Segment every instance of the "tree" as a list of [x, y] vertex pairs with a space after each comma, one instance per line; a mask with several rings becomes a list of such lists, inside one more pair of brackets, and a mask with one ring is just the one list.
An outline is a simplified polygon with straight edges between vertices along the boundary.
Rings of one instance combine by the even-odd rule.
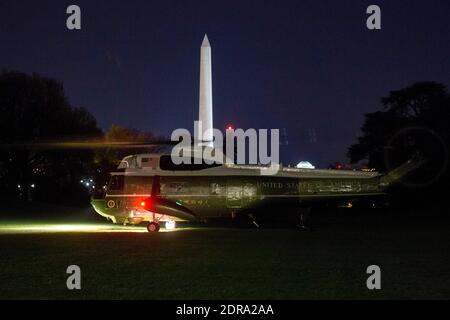
[[97, 126], [96, 120], [86, 109], [71, 106], [65, 94], [62, 83], [36, 74], [30, 75], [18, 72], [3, 71], [0, 75], [0, 146], [0, 158], [1, 190], [11, 193], [19, 189], [24, 196], [30, 195], [30, 188], [32, 184], [38, 185], [41, 194], [54, 197], [78, 180], [78, 176], [92, 169], [93, 157], [93, 152], [88, 150], [79, 151], [44, 149], [34, 146], [34, 142], [49, 141], [59, 141], [89, 137], [101, 135], [101, 131]]
[[159, 142], [161, 138], [156, 138], [151, 132], [144, 132], [134, 129], [132, 129], [118, 125], [113, 124], [110, 128], [104, 135], [104, 143], [110, 148], [100, 149], [96, 154], [96, 161], [98, 162], [105, 161], [109, 163], [113, 166], [117, 166], [122, 158], [130, 154], [141, 153], [148, 152], [148, 145]]
[[450, 97], [444, 85], [434, 82], [418, 82], [409, 87], [399, 90], [390, 92], [389, 96], [382, 98], [381, 100], [384, 110], [366, 114], [366, 119], [362, 128], [362, 136], [358, 139], [358, 143], [353, 145], [349, 148], [348, 155], [352, 163], [365, 159], [369, 160], [369, 164], [382, 170], [387, 168], [384, 162], [386, 149], [394, 135], [406, 128], [419, 127], [427, 128], [435, 132], [448, 144], [449, 140], [449, 129], [448, 122], [450, 119]]
[[347, 152], [352, 164], [364, 159], [368, 160], [370, 166], [374, 167], [381, 171], [389, 170], [411, 158], [415, 154], [419, 154], [426, 161], [425, 165], [411, 175], [403, 184], [410, 186], [421, 186], [420, 197], [425, 201], [430, 202], [426, 195], [433, 195], [441, 198], [442, 191], [447, 189], [446, 184], [449, 178], [448, 161], [450, 146], [450, 96], [445, 86], [435, 82], [418, 82], [409, 87], [391, 92], [388, 96], [381, 99], [384, 110], [366, 114], [364, 123], [361, 129], [362, 134], [357, 143], [351, 146]]

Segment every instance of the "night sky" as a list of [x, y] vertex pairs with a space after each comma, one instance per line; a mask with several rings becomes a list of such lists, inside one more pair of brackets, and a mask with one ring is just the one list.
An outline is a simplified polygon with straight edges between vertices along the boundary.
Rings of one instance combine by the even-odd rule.
[[[399, 89], [418, 81], [431, 80], [450, 85], [450, 1], [260, 1], [147, 1], [28, 1], [0, 1], [0, 68], [30, 73], [35, 72], [62, 81], [72, 105], [87, 107], [105, 130], [113, 123], [153, 132], [158, 135], [169, 135], [174, 128], [193, 128], [193, 122], [198, 116], [198, 91], [200, 47], [203, 36], [206, 32], [212, 45], [213, 69], [213, 95], [215, 127], [222, 129], [229, 123], [242, 128], [281, 128], [289, 144], [282, 147], [282, 158], [286, 163], [307, 160], [322, 167], [337, 161], [346, 161], [345, 153], [349, 145], [355, 142], [366, 113], [381, 109], [379, 100], [391, 90]], [[66, 27], [66, 7], [71, 4], [80, 5], [82, 12], [82, 31], [69, 31]], [[366, 28], [366, 8], [373, 3], [382, 8], [382, 31], [371, 31]]]

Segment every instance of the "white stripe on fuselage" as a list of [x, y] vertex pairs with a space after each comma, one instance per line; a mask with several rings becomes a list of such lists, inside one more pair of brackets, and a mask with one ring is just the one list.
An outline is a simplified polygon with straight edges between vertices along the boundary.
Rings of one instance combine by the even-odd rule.
[[[280, 195], [274, 195], [266, 194], [254, 196], [255, 198], [278, 197], [291, 197], [295, 198], [300, 197], [324, 197], [324, 196], [328, 197], [349, 196], [361, 196], [378, 195], [382, 195], [385, 193], [376, 192], [378, 193], [341, 193], [329, 194], [325, 193], [321, 194], [314, 194]], [[198, 194], [160, 194], [161, 196], [166, 197], [226, 197], [226, 194], [222, 195]], [[137, 194], [129, 195], [125, 194], [121, 195], [111, 195], [107, 194], [106, 197], [151, 197], [151, 194]]]

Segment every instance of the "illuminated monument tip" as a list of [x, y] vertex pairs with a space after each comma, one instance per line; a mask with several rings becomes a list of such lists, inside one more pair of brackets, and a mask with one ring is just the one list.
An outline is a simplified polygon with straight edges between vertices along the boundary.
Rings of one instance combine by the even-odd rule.
[[202, 127], [201, 132], [203, 136], [199, 141], [201, 146], [213, 146], [213, 112], [212, 89], [212, 70], [211, 47], [207, 35], [205, 34], [201, 47], [200, 68], [200, 77], [199, 100], [199, 121]]
[[210, 44], [206, 33], [205, 35], [201, 46], [204, 47], [210, 47]]

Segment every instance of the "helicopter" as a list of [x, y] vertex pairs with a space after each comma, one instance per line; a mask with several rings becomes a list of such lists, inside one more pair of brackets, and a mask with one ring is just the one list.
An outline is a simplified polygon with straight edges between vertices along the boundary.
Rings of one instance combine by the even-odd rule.
[[412, 159], [386, 174], [375, 172], [334, 170], [330, 169], [307, 169], [281, 166], [276, 174], [268, 175], [260, 173], [271, 169], [267, 166], [259, 165], [242, 165], [231, 163], [210, 163], [201, 158], [202, 162], [193, 160], [190, 164], [175, 164], [169, 152], [133, 154], [122, 159], [116, 171], [112, 172], [108, 184], [103, 192], [92, 197], [91, 204], [96, 212], [114, 223], [135, 225], [146, 222], [148, 232], [158, 232], [163, 221], [168, 228], [173, 228], [177, 222], [184, 221], [207, 222], [214, 219], [235, 218], [239, 216], [248, 217], [257, 228], [259, 225], [255, 213], [270, 209], [273, 215], [283, 215], [283, 212], [277, 212], [276, 208], [296, 208], [299, 215], [299, 223], [302, 228], [308, 228], [307, 221], [312, 206], [317, 202], [358, 199], [383, 195], [391, 185], [421, 165], [421, 160]]

